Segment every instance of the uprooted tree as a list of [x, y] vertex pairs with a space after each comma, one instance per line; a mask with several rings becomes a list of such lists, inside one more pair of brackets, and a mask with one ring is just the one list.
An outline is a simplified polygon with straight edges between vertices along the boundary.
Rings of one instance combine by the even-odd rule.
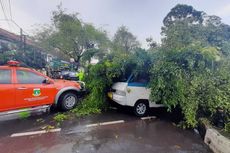
[[[229, 73], [230, 69], [229, 58], [230, 30], [228, 25], [222, 23], [219, 17], [213, 16], [208, 16], [206, 13], [197, 11], [190, 6], [184, 5], [177, 5], [166, 17], [164, 21], [166, 23], [162, 29], [163, 40], [161, 46], [154, 44], [148, 51], [136, 48], [131, 49], [128, 55], [125, 50], [124, 52], [120, 52], [115, 56], [108, 56], [98, 64], [91, 67], [89, 75], [89, 85], [92, 91], [88, 98], [89, 101], [99, 104], [105, 103], [106, 92], [109, 86], [118, 78], [125, 73], [136, 72], [145, 73], [149, 73], [151, 80], [149, 86], [151, 89], [151, 101], [156, 102], [163, 103], [170, 111], [178, 105], [181, 109], [185, 119], [181, 122], [183, 127], [196, 127], [199, 117], [210, 117], [215, 113], [216, 108], [220, 107], [229, 113], [230, 109], [230, 75]], [[124, 43], [118, 43], [114, 41], [115, 45], [119, 45], [110, 53], [117, 53], [117, 48], [124, 51]], [[104, 95], [98, 100], [99, 95]], [[173, 20], [168, 19], [173, 18]]]

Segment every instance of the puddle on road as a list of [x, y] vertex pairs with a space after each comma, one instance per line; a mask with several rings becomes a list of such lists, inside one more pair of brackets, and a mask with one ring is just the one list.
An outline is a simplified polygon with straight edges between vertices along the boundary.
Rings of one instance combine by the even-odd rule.
[[63, 133], [65, 133], [67, 135], [74, 135], [72, 134], [78, 135], [86, 133], [91, 131], [91, 129], [90, 128], [86, 128], [85, 124], [83, 127], [83, 125], [79, 125], [73, 128], [68, 129], [68, 130], [63, 131]]
[[[170, 123], [159, 119], [142, 120], [128, 116], [116, 114], [114, 113], [109, 119], [109, 115], [102, 114], [97, 116], [82, 118], [77, 118], [73, 120], [64, 122], [63, 124], [61, 133], [56, 134], [52, 136], [44, 135], [32, 137], [27, 141], [26, 138], [14, 139], [10, 144], [8, 140], [3, 144], [5, 148], [11, 149], [10, 148], [13, 143], [16, 147], [19, 144], [32, 144], [32, 146], [28, 145], [25, 146], [18, 151], [24, 152], [22, 153], [39, 151], [44, 152], [53, 152], [58, 153], [67, 152], [94, 152], [105, 153], [130, 152], [134, 153], [147, 152], [162, 152], [185, 153], [210, 153], [210, 151], [199, 136], [198, 136], [193, 132], [180, 129], [174, 126]], [[103, 121], [113, 121], [116, 119], [122, 119], [126, 121], [125, 123], [108, 125], [86, 128], [87, 124], [97, 123]], [[104, 119], [103, 116], [107, 116]], [[30, 122], [26, 122], [27, 125]]]
[[98, 152], [103, 153], [130, 152], [134, 153], [145, 152], [163, 152], [184, 153], [188, 153], [192, 152], [197, 153], [210, 153], [210, 151], [200, 138], [191, 131], [183, 130], [173, 126], [171, 123], [158, 120], [134, 120], [136, 121], [131, 121], [120, 124], [92, 127], [94, 128], [84, 128], [86, 127], [81, 125], [71, 129], [66, 133], [64, 133], [63, 141], [67, 143], [74, 143], [72, 151], [85, 152]]

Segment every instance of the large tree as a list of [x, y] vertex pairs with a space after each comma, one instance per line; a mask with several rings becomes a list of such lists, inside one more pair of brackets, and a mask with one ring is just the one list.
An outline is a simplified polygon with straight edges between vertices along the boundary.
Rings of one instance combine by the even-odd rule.
[[221, 18], [217, 16], [212, 15], [208, 15], [204, 12], [195, 10], [192, 6], [184, 5], [179, 4], [172, 8], [163, 21], [164, 26], [162, 28], [162, 34], [163, 36], [162, 43], [165, 49], [178, 49], [176, 50], [182, 49], [187, 46], [193, 43], [198, 43], [204, 46], [208, 45], [218, 47], [223, 54], [229, 54], [229, 49], [228, 51], [230, 39], [230, 26], [225, 24], [221, 22]]
[[181, 21], [186, 20], [190, 23], [192, 24], [201, 23], [203, 22], [203, 15], [205, 14], [204, 12], [195, 10], [192, 6], [185, 5], [181, 4], [179, 4], [177, 5], [171, 9], [171, 10], [166, 16], [163, 20], [163, 23], [166, 28], [171, 25], [178, 21]]
[[[89, 60], [92, 56], [97, 56], [101, 59], [107, 51], [108, 44], [109, 40], [105, 31], [100, 30], [96, 28], [91, 24], [85, 23], [81, 21], [78, 17], [76, 13], [69, 14], [64, 11], [60, 5], [57, 10], [53, 12], [52, 20], [52, 24], [51, 28], [46, 28], [35, 36], [36, 40], [42, 44], [52, 48], [48, 48], [53, 50], [55, 49], [62, 53], [69, 58], [73, 58], [76, 64], [77, 68], [80, 64], [82, 57], [87, 56]], [[38, 39], [42, 37], [44, 39]]]
[[152, 74], [151, 89], [151, 97], [153, 101], [160, 101], [166, 105], [170, 111], [175, 105], [180, 107], [184, 116], [185, 126], [190, 127], [195, 127], [197, 123], [197, 118], [204, 116], [209, 117], [215, 112], [217, 107], [221, 107], [226, 111], [230, 111], [229, 95], [230, 93], [229, 89], [230, 85], [229, 62], [225, 62], [230, 59], [224, 55], [229, 55], [229, 46], [227, 45], [230, 41], [229, 36], [230, 36], [229, 25], [223, 24], [220, 18], [215, 16], [210, 16], [203, 12], [195, 10], [193, 7], [185, 5], [177, 5], [167, 15], [164, 20], [164, 26], [162, 29], [162, 33], [164, 36], [159, 54], [155, 60], [151, 70]]
[[128, 53], [132, 51], [136, 48], [140, 46], [140, 43], [138, 42], [136, 37], [130, 32], [129, 31], [127, 27], [123, 26], [119, 27], [115, 34], [112, 42], [113, 44], [113, 49], [116, 51], [120, 51], [124, 53]]

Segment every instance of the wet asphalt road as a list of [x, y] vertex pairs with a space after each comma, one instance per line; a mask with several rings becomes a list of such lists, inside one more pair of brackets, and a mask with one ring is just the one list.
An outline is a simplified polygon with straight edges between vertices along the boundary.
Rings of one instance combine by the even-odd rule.
[[[199, 135], [190, 130], [183, 130], [176, 127], [171, 122], [161, 118], [146, 120], [142, 120], [133, 116], [132, 114], [128, 113], [113, 111], [91, 116], [73, 119], [65, 122], [61, 125], [61, 132], [50, 133], [39, 135], [16, 137], [9, 137], [13, 133], [25, 132], [32, 131], [41, 130], [41, 128], [48, 124], [55, 124], [52, 119], [53, 114], [47, 114], [31, 117], [21, 120], [0, 121], [0, 153], [116, 153], [120, 152], [125, 153], [209, 153], [211, 152], [205, 144]], [[86, 125], [102, 122], [112, 121], [116, 121], [119, 120], [123, 120], [126, 122], [110, 125], [104, 125], [93, 127], [86, 127]], [[40, 118], [44, 118], [41, 122]]]

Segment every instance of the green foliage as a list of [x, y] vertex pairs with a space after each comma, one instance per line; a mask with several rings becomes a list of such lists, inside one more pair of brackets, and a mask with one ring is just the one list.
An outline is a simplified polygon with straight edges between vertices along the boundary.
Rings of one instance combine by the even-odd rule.
[[[211, 47], [193, 46], [193, 45], [178, 51], [163, 52], [162, 55], [153, 66], [151, 70], [152, 74], [151, 91], [151, 99], [154, 101], [159, 101], [167, 106], [169, 111], [173, 108], [178, 105], [181, 107], [185, 119], [185, 123], [187, 127], [192, 127], [196, 126], [198, 117], [209, 114], [209, 115], [213, 114], [218, 106], [222, 107], [226, 110], [230, 110], [230, 103], [229, 105], [230, 98], [229, 93], [230, 95], [230, 75], [228, 72], [229, 67], [225, 64], [223, 66], [223, 61], [220, 56], [217, 49]], [[205, 112], [207, 114], [198, 114], [198, 109], [200, 113], [201, 112]]]
[[89, 74], [85, 77], [87, 87], [90, 91], [89, 95], [84, 99], [82, 103], [78, 108], [74, 110], [75, 113], [80, 116], [84, 115], [88, 115], [94, 113], [99, 113], [107, 108], [106, 106], [107, 94], [108, 90], [112, 84], [114, 79], [120, 75], [119, 65], [111, 62], [107, 60], [105, 61], [90, 67], [89, 72]]
[[[57, 11], [53, 11], [53, 15], [51, 19], [53, 22], [52, 26], [44, 27], [34, 36], [34, 40], [40, 45], [45, 47], [49, 51], [55, 50], [57, 52], [62, 53], [58, 56], [62, 56], [75, 59], [77, 69], [81, 62], [91, 61], [89, 60], [93, 57], [101, 58], [107, 53], [108, 43], [109, 45], [109, 40], [105, 31], [100, 30], [96, 28], [92, 25], [87, 23], [82, 22], [78, 17], [78, 13], [73, 13], [69, 14], [64, 11], [61, 5], [59, 5]], [[82, 60], [83, 57], [83, 61]]]
[[121, 28], [120, 26], [114, 36], [112, 44], [113, 46], [114, 51], [119, 52], [126, 53], [126, 54], [132, 51], [136, 48], [140, 46], [139, 42], [138, 42], [136, 37], [130, 32], [128, 31], [127, 27], [123, 26], [121, 26]]
[[205, 128], [211, 128], [212, 126], [210, 120], [207, 118], [199, 118], [199, 124], [204, 125]]
[[151, 69], [152, 76], [151, 87], [151, 99], [162, 103], [167, 106], [169, 111], [176, 106], [180, 107], [184, 116], [183, 127], [195, 127], [197, 123], [197, 119], [200, 117], [210, 117], [215, 111], [217, 107], [220, 107], [227, 111], [230, 111], [230, 83], [229, 64], [227, 56], [229, 47], [225, 42], [230, 42], [230, 32], [225, 29], [230, 29], [230, 26], [222, 24], [219, 17], [213, 16], [209, 16], [203, 12], [196, 11], [192, 7], [185, 5], [176, 5], [166, 17], [164, 20], [164, 26], [162, 29], [162, 33], [165, 37], [163, 39], [163, 44], [160, 50], [161, 50]]
[[24, 111], [19, 113], [19, 118], [22, 119], [28, 118], [30, 116], [30, 112], [28, 111]]
[[[132, 73], [136, 75], [139, 73], [148, 73], [151, 64], [151, 59], [149, 55], [145, 50], [141, 49], [137, 49], [132, 51], [134, 52], [130, 54], [129, 55], [125, 53], [121, 54], [116, 54], [111, 60], [109, 56], [101, 62], [97, 64], [92, 66], [89, 68], [89, 72], [85, 79], [87, 87], [90, 91], [89, 95], [83, 100], [82, 104], [78, 108], [74, 110], [75, 113], [81, 116], [83, 115], [87, 115], [93, 113], [98, 113], [102, 110], [108, 109], [107, 108], [107, 94], [113, 83], [119, 81], [126, 79], [130, 76], [131, 72]], [[145, 67], [145, 69], [142, 68]]]
[[229, 133], [230, 133], [230, 122], [228, 123], [226, 123], [225, 126], [225, 131]]
[[203, 21], [203, 16], [201, 16], [205, 13], [203, 12], [195, 10], [192, 6], [185, 5], [183, 4], [179, 4], [177, 5], [171, 9], [171, 10], [164, 19], [163, 22], [166, 28], [167, 27], [171, 25], [175, 23], [174, 22], [180, 21], [181, 20], [185, 20], [185, 19], [191, 23], [197, 22], [195, 23], [202, 23]]
[[87, 103], [92, 102], [87, 100], [87, 99], [85, 100], [84, 100], [83, 104], [82, 104], [78, 107], [71, 111], [73, 112], [73, 113], [80, 117], [81, 116], [85, 116], [93, 114], [97, 114], [101, 112], [101, 109], [97, 108], [94, 108], [94, 105], [89, 104]]
[[68, 115], [62, 113], [58, 113], [58, 114], [54, 116], [54, 120], [59, 124], [65, 120], [68, 119]]

